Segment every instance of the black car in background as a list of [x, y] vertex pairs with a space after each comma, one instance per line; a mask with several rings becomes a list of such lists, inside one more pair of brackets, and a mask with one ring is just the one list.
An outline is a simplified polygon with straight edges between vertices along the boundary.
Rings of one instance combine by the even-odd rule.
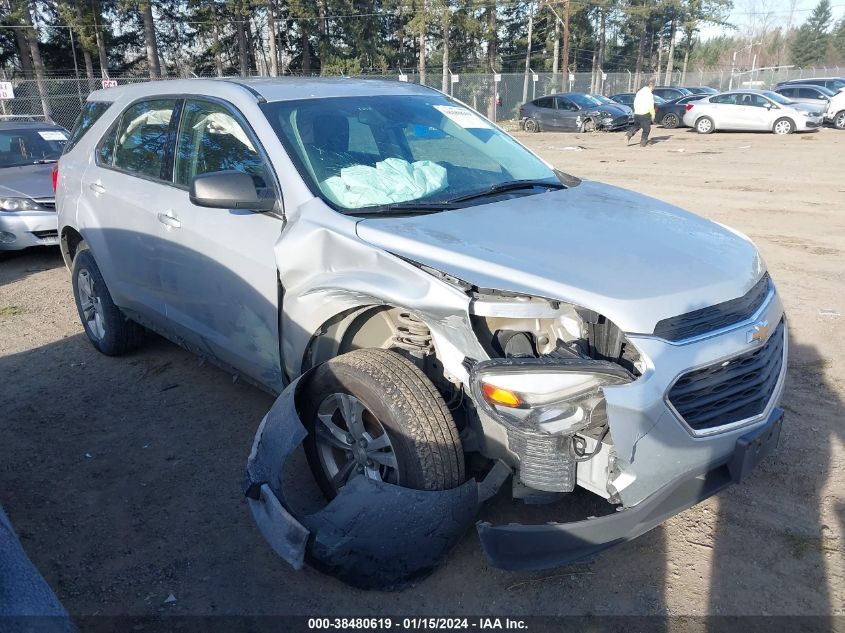
[[710, 96], [705, 94], [692, 94], [661, 103], [657, 109], [656, 107], [655, 123], [660, 124], [665, 128], [670, 129], [676, 128], [683, 125], [683, 116], [686, 111], [686, 105]]
[[657, 86], [652, 90], [653, 94], [660, 97], [665, 100], [670, 100], [693, 94], [689, 89], [678, 86]]
[[619, 130], [627, 127], [634, 117], [628, 111], [619, 106], [603, 103], [584, 93], [573, 92], [546, 96], [535, 99], [522, 105], [519, 111], [520, 127], [529, 132], [546, 131], [560, 131], [587, 132], [595, 130]]
[[685, 89], [689, 91], [693, 94], [695, 94], [707, 96], [717, 94], [719, 93], [719, 90], [708, 86], [686, 86]]

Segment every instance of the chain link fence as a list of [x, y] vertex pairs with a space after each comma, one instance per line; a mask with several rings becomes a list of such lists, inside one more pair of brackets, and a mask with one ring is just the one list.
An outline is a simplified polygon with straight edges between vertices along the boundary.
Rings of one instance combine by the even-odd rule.
[[[591, 87], [597, 86], [596, 92], [607, 96], [637, 90], [646, 79], [654, 77], [654, 73], [642, 74], [638, 83], [633, 72], [619, 72], [594, 75], [589, 72], [569, 74], [556, 73], [448, 74], [444, 83], [441, 73], [427, 72], [424, 84], [439, 89], [446, 88], [446, 92], [494, 120], [516, 119], [519, 106], [525, 101], [554, 93], [571, 91], [592, 92]], [[101, 80], [66, 78], [44, 78], [39, 89], [39, 82], [33, 79], [11, 79], [15, 98], [0, 100], [0, 117], [48, 117], [68, 130], [72, 127], [87, 96], [93, 91], [102, 88]], [[684, 77], [680, 70], [674, 71], [670, 77], [663, 77], [661, 83], [668, 85], [693, 85], [710, 86], [719, 90], [742, 87], [769, 88], [782, 81], [804, 77], [845, 75], [845, 69], [837, 67], [799, 69], [768, 69], [732, 73], [728, 70], [689, 70]], [[412, 73], [411, 74], [366, 75], [361, 78], [396, 80], [420, 83], [420, 76]], [[111, 77], [119, 85], [146, 82], [149, 78], [134, 76]]]

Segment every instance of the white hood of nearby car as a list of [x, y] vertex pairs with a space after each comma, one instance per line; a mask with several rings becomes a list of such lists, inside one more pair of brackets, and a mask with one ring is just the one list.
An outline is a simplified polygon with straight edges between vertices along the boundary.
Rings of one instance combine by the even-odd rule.
[[636, 193], [595, 182], [585, 182], [577, 187], [450, 211], [402, 218], [373, 218], [360, 221], [357, 226], [359, 238], [395, 254], [439, 270], [480, 287], [519, 292], [575, 303], [605, 315], [626, 332], [651, 333], [657, 321], [744, 295], [759, 278], [765, 269], [754, 245], [741, 234], [676, 207]]

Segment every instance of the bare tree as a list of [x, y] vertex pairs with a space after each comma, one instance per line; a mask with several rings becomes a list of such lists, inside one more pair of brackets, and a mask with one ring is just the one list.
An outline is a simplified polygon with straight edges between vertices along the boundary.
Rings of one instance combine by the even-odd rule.
[[533, 29], [534, 7], [532, 1], [529, 6], [528, 36], [527, 41], [524, 76], [522, 101], [524, 104], [528, 99], [528, 91], [530, 67], [532, 45]]
[[51, 111], [48, 91], [46, 86], [44, 65], [41, 57], [38, 39], [38, 34], [34, 26], [28, 1], [21, 2], [20, 13], [25, 26], [29, 27], [25, 31], [33, 66], [43, 114], [47, 117], [51, 117]]
[[147, 58], [149, 70], [149, 75], [151, 79], [159, 79], [161, 76], [161, 69], [155, 29], [154, 17], [153, 17], [151, 0], [146, 0], [138, 5], [142, 16]]
[[448, 0], [444, 0], [443, 5], [443, 9], [441, 21], [442, 35], [442, 78], [441, 89], [444, 93], [448, 91], [450, 79], [449, 75], [450, 35], [450, 8]]
[[270, 75], [274, 77], [278, 76], [278, 56], [276, 36], [276, 25], [274, 11], [273, 0], [267, 0], [267, 20], [270, 62]]

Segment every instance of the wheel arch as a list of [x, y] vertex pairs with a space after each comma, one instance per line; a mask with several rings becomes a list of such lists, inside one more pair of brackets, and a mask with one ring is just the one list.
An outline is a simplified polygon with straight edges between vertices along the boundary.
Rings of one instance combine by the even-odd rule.
[[71, 269], [73, 260], [80, 244], [84, 239], [82, 235], [72, 227], [66, 226], [62, 228], [60, 238], [60, 249], [62, 257], [67, 268]]

